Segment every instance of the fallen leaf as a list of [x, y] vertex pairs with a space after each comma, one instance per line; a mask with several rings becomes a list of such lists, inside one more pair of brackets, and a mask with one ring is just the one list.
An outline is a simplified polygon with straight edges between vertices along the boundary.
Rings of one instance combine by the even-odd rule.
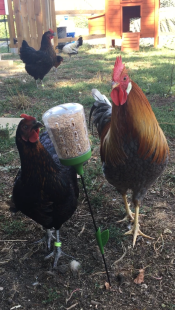
[[144, 282], [144, 274], [145, 270], [144, 269], [140, 269], [139, 272], [138, 276], [134, 279], [134, 283], [138, 284], [142, 284], [140, 283]]
[[108, 282], [105, 282], [105, 286], [104, 284], [106, 290], [109, 290], [111, 288]]

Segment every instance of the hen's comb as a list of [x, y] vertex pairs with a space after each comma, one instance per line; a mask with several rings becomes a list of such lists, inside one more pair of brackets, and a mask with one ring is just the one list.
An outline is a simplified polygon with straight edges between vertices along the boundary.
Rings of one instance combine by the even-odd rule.
[[53, 33], [55, 32], [51, 29], [48, 30]]
[[26, 114], [21, 114], [20, 117], [28, 120], [36, 120], [36, 118], [28, 115]]
[[113, 79], [114, 81], [118, 79], [117, 78], [121, 75], [122, 72], [126, 71], [127, 74], [127, 71], [125, 67], [125, 64], [122, 63], [122, 57], [120, 56], [119, 55], [116, 59], [113, 71]]

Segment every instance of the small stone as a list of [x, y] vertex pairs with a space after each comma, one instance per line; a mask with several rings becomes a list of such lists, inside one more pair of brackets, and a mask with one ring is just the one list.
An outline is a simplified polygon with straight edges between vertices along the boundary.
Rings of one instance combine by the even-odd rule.
[[172, 231], [170, 229], [166, 228], [164, 231], [164, 234], [172, 234]]

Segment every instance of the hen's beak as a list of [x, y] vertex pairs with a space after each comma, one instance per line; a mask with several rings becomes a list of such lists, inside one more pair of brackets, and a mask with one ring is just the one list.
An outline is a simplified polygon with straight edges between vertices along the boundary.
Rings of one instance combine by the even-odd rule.
[[55, 48], [55, 50], [58, 49], [58, 44]]
[[40, 122], [38, 121], [34, 124], [33, 129], [37, 129], [45, 126]]
[[112, 89], [113, 89], [119, 86], [121, 84], [113, 81], [112, 84]]

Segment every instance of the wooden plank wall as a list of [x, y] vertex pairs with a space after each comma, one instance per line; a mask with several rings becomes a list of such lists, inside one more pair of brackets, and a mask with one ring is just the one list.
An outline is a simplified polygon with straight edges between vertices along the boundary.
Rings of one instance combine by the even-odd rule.
[[107, 37], [116, 38], [121, 38], [121, 7], [120, 0], [105, 0], [105, 4], [106, 26], [106, 35]]
[[160, 0], [144, 0], [142, 4], [142, 8], [141, 25], [141, 37], [143, 38], [150, 37], [154, 37], [155, 31], [155, 2], [157, 2]]
[[[55, 5], [54, 0], [8, 0], [8, 4], [9, 10], [8, 20], [10, 36], [10, 47], [12, 48], [16, 47], [20, 48], [24, 38], [27, 41], [29, 45], [36, 49], [39, 49], [43, 33], [49, 30], [49, 28], [53, 29], [56, 33], [56, 24]], [[14, 44], [15, 37], [18, 41], [18, 44]], [[57, 37], [54, 40], [55, 47], [57, 43]], [[50, 14], [47, 14], [48, 6]]]
[[106, 25], [105, 16], [104, 14], [102, 15], [90, 18], [88, 20], [89, 35], [94, 34], [105, 34], [106, 32]]

